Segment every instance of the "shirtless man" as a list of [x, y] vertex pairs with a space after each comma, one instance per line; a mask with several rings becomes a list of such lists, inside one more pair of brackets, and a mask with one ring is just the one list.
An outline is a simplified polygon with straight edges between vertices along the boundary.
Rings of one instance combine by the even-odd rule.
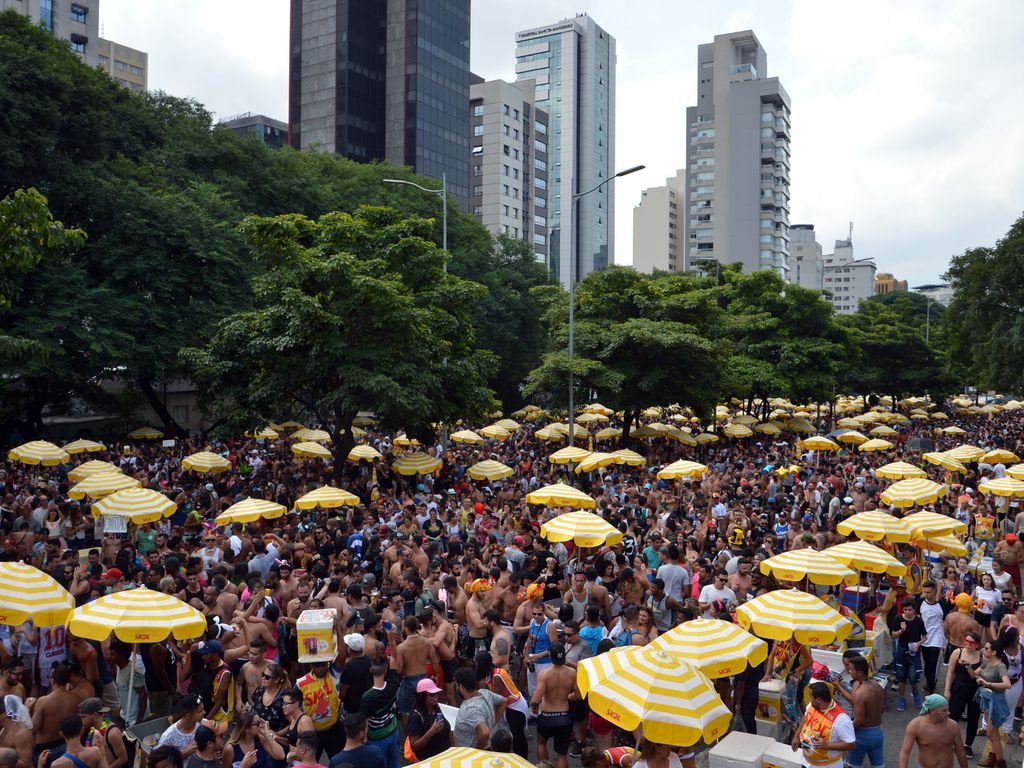
[[[585, 610], [587, 605], [591, 602], [597, 602], [587, 583], [586, 576], [583, 572], [577, 572], [573, 574], [571, 588], [564, 593], [563, 600], [564, 604], [570, 604], [573, 608], [573, 620], [582, 621], [585, 619]], [[607, 616], [604, 617], [607, 622]]]
[[427, 576], [429, 567], [429, 558], [426, 552], [422, 548], [423, 536], [417, 533], [412, 535], [409, 540], [409, 557], [420, 576], [425, 578]]
[[227, 589], [229, 583], [223, 575], [217, 574], [213, 578], [207, 590], [213, 590], [216, 596], [212, 614], [216, 615], [221, 619], [222, 623], [229, 623], [234, 613], [238, 608], [239, 604], [239, 598], [236, 593]]
[[567, 754], [573, 735], [573, 721], [569, 711], [571, 699], [579, 699], [576, 683], [576, 670], [565, 665], [566, 649], [561, 643], [555, 643], [548, 649], [552, 664], [539, 674], [537, 684], [530, 703], [537, 716], [537, 747], [538, 761], [549, 760], [548, 739], [552, 739], [558, 768], [568, 768]]
[[0, 706], [0, 747], [15, 750], [17, 754], [17, 768], [33, 768], [33, 734], [31, 729], [23, 720], [28, 718], [27, 710], [23, 704], [18, 708], [20, 712], [8, 712], [7, 706]]
[[458, 579], [454, 576], [449, 576], [444, 579], [444, 586], [448, 596], [448, 607], [452, 618], [458, 627], [466, 625], [466, 607], [469, 600], [469, 596], [467, 592], [459, 587]]
[[64, 719], [72, 715], [76, 715], [80, 701], [78, 697], [67, 690], [67, 685], [70, 681], [70, 673], [66, 664], [58, 664], [53, 669], [51, 674], [52, 686], [49, 693], [37, 699], [29, 699], [25, 702], [32, 713], [33, 730], [37, 752], [57, 747], [62, 743], [61, 724]]
[[287, 604], [286, 617], [286, 622], [293, 627], [296, 625], [300, 614], [309, 608], [310, 596], [310, 586], [308, 581], [304, 580], [297, 583], [295, 595]]
[[104, 724], [109, 708], [105, 707], [101, 699], [97, 698], [91, 698], [82, 702], [79, 711], [88, 739], [88, 746], [101, 747], [107, 764], [107, 768], [126, 768], [128, 761], [128, 756], [123, 733], [121, 729], [108, 721], [104, 730]]
[[512, 632], [502, 624], [501, 617], [497, 610], [491, 609], [484, 614], [492, 637], [489, 649], [493, 663], [497, 667], [507, 668], [511, 657], [512, 649]]
[[908, 768], [914, 745], [918, 746], [918, 762], [921, 768], [952, 768], [954, 754], [960, 768], [968, 768], [968, 761], [958, 723], [950, 719], [948, 702], [943, 696], [932, 694], [925, 698], [918, 717], [912, 719], [906, 729], [899, 757], [899, 768]]
[[457, 635], [453, 625], [437, 613], [432, 606], [426, 606], [419, 616], [422, 625], [421, 634], [429, 640], [437, 653], [444, 681], [445, 694], [449, 703], [454, 703], [454, 674], [457, 668], [456, 654], [457, 648]]
[[[280, 564], [279, 568], [280, 580], [274, 595], [280, 606], [288, 606], [290, 602], [297, 596], [300, 582], [293, 574], [293, 570], [290, 563], [285, 562]], [[308, 583], [307, 585], [307, 601], [308, 599]]]
[[466, 606], [466, 623], [468, 630], [468, 647], [465, 652], [467, 657], [472, 659], [477, 652], [488, 650], [489, 641], [487, 636], [488, 630], [487, 622], [484, 617], [487, 607], [482, 596], [492, 589], [491, 583], [484, 579], [476, 579], [465, 587], [470, 596]]
[[[71, 715], [59, 722], [59, 731], [65, 744], [65, 752], [53, 762], [51, 768], [106, 768], [107, 764], [103, 751], [98, 747], [93, 746], [85, 747], [80, 740], [83, 728], [83, 720], [77, 715]], [[46, 765], [50, 750], [46, 749], [40, 756], [38, 765]]]
[[322, 599], [325, 609], [334, 609], [336, 612], [336, 627], [339, 631], [339, 636], [345, 634], [339, 630], [345, 627], [350, 610], [348, 603], [341, 594], [341, 580], [337, 578], [331, 578], [327, 584], [326, 589], [326, 594]]
[[849, 660], [848, 668], [853, 681], [852, 690], [852, 698], [854, 709], [854, 725], [856, 746], [849, 756], [848, 765], [852, 768], [860, 768], [867, 756], [873, 768], [881, 768], [884, 763], [884, 743], [881, 722], [884, 705], [884, 690], [870, 677], [868, 661], [862, 656], [858, 655]]
[[[517, 596], [519, 580], [518, 576], [513, 584], [512, 576], [506, 568], [502, 569], [500, 565], [490, 569], [489, 574], [493, 582], [494, 586], [487, 599], [488, 608], [498, 610], [503, 620], [511, 622], [514, 618], [516, 609], [518, 605]], [[503, 557], [498, 557], [498, 563], [506, 562]]]
[[0, 697], [7, 695], [17, 695], [23, 702], [27, 697], [27, 692], [23, 683], [23, 679], [25, 668], [24, 662], [20, 656], [12, 656], [3, 664], [3, 674], [0, 678]]
[[1024, 545], [1015, 533], [1008, 533], [1003, 540], [996, 543], [993, 558], [1000, 558], [1004, 568], [1011, 576], [1012, 583], [1016, 593], [1021, 595], [1021, 563], [1024, 558]]
[[957, 649], [962, 648], [964, 637], [971, 632], [983, 634], [982, 628], [970, 613], [973, 608], [973, 600], [967, 593], [961, 593], [953, 600], [956, 610], [949, 613], [944, 620], [944, 631], [947, 639], [946, 660]]
[[235, 688], [236, 701], [235, 706], [235, 712], [244, 712], [244, 704], [250, 700], [253, 692], [262, 685], [262, 673], [267, 669], [271, 662], [266, 659], [266, 644], [262, 639], [256, 638], [249, 645], [249, 661], [242, 665]]
[[405, 638], [396, 648], [397, 661], [396, 666], [401, 679], [398, 695], [398, 709], [404, 729], [408, 721], [408, 717], [416, 703], [416, 686], [422, 680], [427, 678], [427, 666], [430, 666], [435, 684], [440, 667], [437, 651], [428, 639], [419, 634], [421, 627], [419, 619], [414, 616], [408, 616], [402, 621]]

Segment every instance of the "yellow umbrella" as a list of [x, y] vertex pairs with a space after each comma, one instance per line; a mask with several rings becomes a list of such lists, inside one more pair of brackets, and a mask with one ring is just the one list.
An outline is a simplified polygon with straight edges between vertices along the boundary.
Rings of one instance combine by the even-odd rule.
[[929, 551], [938, 554], [945, 552], [948, 556], [959, 557], [965, 557], [968, 553], [967, 547], [958, 539], [954, 536], [949, 534], [933, 534], [929, 535], [925, 535], [917, 539], [917, 543], [923, 548]]
[[622, 433], [622, 429], [607, 427], [598, 431], [594, 436], [595, 439], [601, 441], [609, 440], [621, 437]]
[[715, 434], [708, 432], [702, 432], [696, 436], [696, 440], [698, 444], [702, 445], [710, 443], [719, 441], [719, 437]]
[[350, 430], [351, 434], [355, 438], [367, 437], [367, 432], [364, 430], [356, 426], [352, 426]]
[[618, 457], [611, 453], [596, 452], [591, 454], [577, 464], [575, 471], [578, 474], [588, 473], [610, 465], [621, 463]]
[[715, 679], [739, 674], [749, 666], [755, 666], [766, 660], [768, 647], [766, 642], [750, 634], [736, 625], [725, 621], [698, 618], [681, 624], [662, 634], [649, 644], [649, 648], [662, 651], [693, 665], [710, 678]]
[[1011, 462], [1019, 462], [1020, 458], [1014, 453], [1005, 449], [994, 449], [984, 454], [980, 459], [981, 462], [992, 464], [1002, 463], [1007, 464]]
[[118, 467], [108, 461], [92, 460], [82, 463], [73, 469], [68, 474], [68, 478], [73, 482], [78, 482], [92, 475], [104, 472], [119, 472]]
[[70, 593], [48, 574], [28, 564], [17, 562], [1, 562], [0, 567], [0, 625], [17, 626], [29, 621], [40, 627], [63, 626], [74, 606], [74, 600]]
[[752, 436], [753, 434], [752, 430], [742, 424], [731, 423], [722, 430], [722, 432], [725, 436], [736, 439], [748, 438]]
[[800, 549], [780, 553], [761, 562], [760, 569], [764, 575], [773, 574], [782, 581], [795, 582], [807, 579], [816, 584], [836, 585], [843, 581], [852, 581], [856, 579], [856, 574], [840, 562], [820, 552], [810, 549]]
[[416, 452], [403, 455], [393, 462], [392, 467], [402, 475], [420, 475], [431, 474], [439, 469], [442, 465], [441, 459], [433, 457], [421, 452]]
[[330, 459], [333, 455], [330, 449], [320, 443], [312, 441], [303, 441], [292, 445], [291, 449], [294, 455], [301, 458], [311, 458]]
[[106, 595], [74, 609], [66, 626], [72, 635], [101, 642], [112, 634], [126, 643], [146, 643], [161, 642], [171, 635], [176, 639], [183, 640], [202, 637], [208, 628], [206, 618], [198, 611], [174, 596], [140, 587]]
[[571, 486], [560, 484], [555, 484], [543, 487], [528, 494], [526, 500], [528, 504], [559, 507], [560, 506], [571, 507], [579, 509], [596, 509], [596, 501], [584, 492]]
[[490, 439], [504, 440], [511, 438], [511, 432], [497, 423], [483, 427], [480, 431], [480, 435], [485, 438]]
[[379, 451], [368, 445], [360, 445], [354, 447], [349, 453], [347, 457], [349, 461], [357, 461], [361, 460], [370, 461], [378, 460], [383, 458]]
[[591, 709], [606, 720], [630, 731], [640, 727], [646, 738], [656, 743], [680, 746], [690, 746], [702, 740], [710, 744], [725, 734], [729, 726], [732, 713], [722, 702], [710, 680], [695, 666], [660, 650], [636, 646], [615, 649], [581, 661], [578, 668], [577, 683], [581, 694], [585, 696]]
[[177, 505], [163, 494], [151, 489], [135, 488], [128, 488], [109, 495], [95, 502], [92, 507], [93, 516], [123, 517], [126, 521], [136, 525], [155, 522], [172, 515], [177, 511]]
[[494, 424], [510, 432], [518, 431], [521, 427], [520, 423], [508, 418], [497, 420]]
[[949, 416], [946, 413], [937, 411], [931, 414], [931, 418], [934, 420], [948, 420]]
[[911, 528], [912, 540], [930, 539], [934, 536], [946, 534], [961, 535], [967, 532], [967, 525], [951, 517], [931, 511], [922, 510], [906, 516], [902, 519]]
[[514, 474], [514, 470], [506, 465], [497, 461], [491, 460], [486, 460], [475, 463], [466, 470], [471, 479], [479, 481], [495, 481], [503, 479]]
[[903, 520], [879, 510], [869, 510], [851, 516], [838, 524], [837, 529], [840, 534], [847, 536], [855, 534], [858, 538], [869, 541], [885, 540], [895, 543], [909, 542], [912, 537], [912, 531], [909, 525]]
[[869, 434], [878, 437], [890, 437], [898, 434], [896, 430], [886, 425], [879, 425], [870, 430]]
[[370, 416], [364, 416], [356, 416], [352, 422], [353, 426], [361, 427], [365, 427], [375, 425], [376, 419]]
[[595, 547], [604, 544], [613, 545], [622, 541], [623, 535], [619, 530], [594, 513], [580, 510], [563, 513], [541, 525], [541, 535], [551, 542], [573, 541], [578, 547]]
[[573, 446], [568, 446], [548, 455], [547, 460], [551, 463], [558, 464], [579, 462], [590, 455], [591, 451]]
[[881, 548], [865, 541], [852, 541], [828, 547], [822, 552], [856, 570], [872, 573], [885, 573], [891, 576], [901, 576], [905, 574], [908, 567]]
[[631, 431], [631, 437], [635, 439], [649, 439], [661, 437], [662, 433], [658, 430], [646, 425], [637, 428]]
[[991, 494], [997, 496], [1019, 498], [1024, 497], [1024, 481], [1019, 480], [1011, 477], [1006, 477], [998, 479], [992, 479], [981, 483], [978, 487], [982, 493]]
[[134, 430], [128, 433], [127, 437], [132, 440], [147, 440], [160, 439], [164, 437], [164, 433], [161, 431], [151, 427], [145, 426]]
[[304, 429], [305, 425], [299, 422], [292, 420], [279, 423], [275, 428], [280, 429], [286, 429], [293, 430]]
[[231, 462], [218, 454], [208, 451], [202, 451], [193, 454], [183, 459], [181, 464], [183, 468], [200, 473], [215, 473], [230, 470], [232, 466]]
[[88, 496], [94, 499], [99, 499], [123, 489], [138, 487], [141, 482], [118, 471], [109, 471], [94, 474], [87, 477], [71, 488], [67, 493], [70, 498], [79, 500]]
[[769, 422], [756, 424], [753, 431], [771, 436], [776, 436], [782, 433], [778, 426]]
[[927, 473], [918, 467], [903, 461], [899, 461], [890, 463], [876, 469], [875, 476], [893, 480], [918, 477], [919, 478], [927, 477]]
[[865, 443], [869, 438], [858, 431], [854, 430], [850, 430], [836, 436], [836, 440], [843, 443], [856, 444]]
[[577, 423], [586, 425], [598, 421], [609, 421], [608, 417], [600, 414], [590, 413], [582, 413], [574, 419]]
[[858, 451], [865, 452], [890, 450], [895, 447], [893, 443], [879, 438], [874, 438], [862, 442], [858, 447]]
[[475, 432], [467, 429], [465, 430], [461, 430], [451, 433], [450, 438], [455, 442], [467, 444], [482, 444], [485, 439]]
[[9, 451], [8, 458], [14, 461], [29, 465], [55, 466], [70, 462], [70, 454], [65, 450], [52, 443], [45, 441], [33, 441], [21, 445]]
[[984, 455], [985, 451], [977, 446], [969, 445], [962, 445], [945, 452], [947, 456], [961, 462], [968, 461], [977, 461]]
[[537, 439], [550, 442], [556, 442], [561, 441], [567, 438], [567, 433], [562, 432], [557, 429], [557, 425], [553, 424], [537, 430], [534, 435]]
[[929, 463], [939, 466], [951, 472], [966, 473], [966, 468], [961, 462], [954, 458], [943, 452], [927, 452], [922, 454], [922, 458]]
[[838, 451], [840, 447], [838, 444], [824, 436], [817, 435], [801, 441], [802, 446], [807, 449], [813, 450], [834, 451]]
[[331, 442], [330, 434], [324, 430], [303, 428], [297, 430], [290, 435], [291, 440], [306, 442], [310, 441], [314, 442], [327, 443]]
[[533, 768], [533, 764], [513, 753], [502, 753], [485, 751], [473, 748], [457, 747], [452, 747], [431, 758], [411, 764], [418, 768]]
[[697, 441], [689, 434], [680, 429], [672, 427], [670, 429], [664, 432], [664, 434], [676, 440], [680, 443], [687, 446], [694, 447], [698, 445]]
[[1009, 476], [1019, 480], [1024, 480], [1024, 464], [1018, 464], [1013, 466], [1006, 469], [1006, 474]]
[[613, 415], [613, 410], [599, 403], [594, 403], [589, 405], [588, 405], [583, 408], [584, 412], [598, 414], [606, 416], [610, 416]]
[[904, 508], [934, 503], [937, 499], [945, 496], [949, 490], [948, 486], [940, 484], [924, 478], [908, 478], [894, 483], [881, 494], [881, 501], [888, 505]]
[[66, 452], [73, 455], [83, 453], [91, 453], [100, 452], [106, 450], [106, 446], [102, 443], [85, 439], [79, 439], [72, 442], [68, 443], [63, 447]]
[[[792, 418], [786, 425], [786, 429], [791, 430], [789, 431], [805, 434], [809, 434], [815, 431], [814, 427], [810, 423], [804, 419], [796, 418]], [[838, 450], [838, 446], [834, 449], [827, 449], [830, 450]]]
[[246, 523], [253, 522], [259, 519], [274, 519], [283, 516], [287, 510], [284, 505], [279, 504], [266, 500], [254, 498], [248, 498], [233, 504], [213, 521], [216, 526], [226, 526], [235, 523]]
[[617, 457], [617, 463], [635, 467], [644, 466], [647, 462], [646, 458], [640, 454], [629, 449], [622, 449], [612, 452], [612, 455]]
[[836, 423], [836, 426], [840, 428], [856, 429], [862, 426], [861, 422], [856, 419], [849, 417], [839, 419]]
[[706, 474], [708, 470], [707, 466], [696, 462], [681, 459], [660, 469], [657, 474], [658, 479], [670, 479], [689, 478]]
[[787, 640], [794, 637], [802, 644], [810, 646], [825, 645], [846, 639], [852, 630], [851, 622], [818, 597], [795, 589], [782, 589], [771, 591], [737, 607], [737, 624], [762, 638], [774, 640]]
[[[573, 424], [573, 433], [576, 438], [584, 438], [589, 437], [589, 433], [586, 428], [577, 424]], [[569, 429], [565, 423], [559, 422], [550, 425], [550, 428], [568, 437]]]
[[359, 498], [348, 491], [331, 486], [323, 486], [305, 494], [295, 501], [295, 506], [300, 509], [311, 509], [316, 507], [329, 508], [336, 508], [344, 506], [354, 507], [360, 504]]
[[265, 427], [261, 429], [251, 431], [244, 433], [248, 437], [258, 439], [264, 439], [275, 440], [279, 438], [279, 433], [275, 430], [269, 427]]

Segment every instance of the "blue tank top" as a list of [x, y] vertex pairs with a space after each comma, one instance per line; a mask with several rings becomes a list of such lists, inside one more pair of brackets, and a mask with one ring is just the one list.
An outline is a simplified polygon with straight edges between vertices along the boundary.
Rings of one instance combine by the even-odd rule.
[[597, 655], [598, 651], [597, 649], [604, 632], [604, 628], [600, 626], [596, 627], [591, 627], [587, 625], [582, 625], [579, 630], [579, 634], [582, 640], [588, 643], [591, 649], [593, 655]]
[[[543, 653], [549, 650], [551, 642], [546, 631], [551, 619], [545, 618], [541, 625], [531, 620], [530, 631], [530, 636], [532, 640], [532, 654], [538, 654]], [[551, 663], [548, 656], [538, 660], [537, 663], [544, 664]]]

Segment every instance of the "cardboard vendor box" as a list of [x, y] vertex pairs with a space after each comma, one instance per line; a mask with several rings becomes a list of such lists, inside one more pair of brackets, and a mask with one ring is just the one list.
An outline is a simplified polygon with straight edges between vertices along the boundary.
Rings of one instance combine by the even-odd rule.
[[306, 610], [301, 613], [296, 624], [299, 658], [299, 663], [312, 663], [325, 661], [330, 662], [337, 656], [336, 613], [336, 609], [324, 609], [320, 610]]

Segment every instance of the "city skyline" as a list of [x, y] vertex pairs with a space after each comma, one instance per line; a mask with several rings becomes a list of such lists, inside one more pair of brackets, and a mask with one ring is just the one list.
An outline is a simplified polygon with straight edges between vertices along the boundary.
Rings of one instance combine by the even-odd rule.
[[[697, 46], [718, 34], [751, 28], [769, 52], [772, 73], [782, 79], [794, 102], [791, 224], [812, 223], [826, 243], [845, 234], [848, 221], [855, 221], [859, 258], [874, 258], [880, 269], [916, 284], [936, 281], [952, 255], [969, 247], [992, 245], [1020, 215], [1024, 188], [1024, 151], [1014, 139], [1024, 106], [1010, 97], [1015, 79], [1014, 42], [1024, 31], [1024, 17], [1009, 0], [971, 4], [907, 2], [895, 7], [875, 1], [844, 9], [809, 2], [711, 5], [647, 1], [640, 19], [635, 8], [601, 0], [574, 3], [561, 0], [490, 0], [473, 4], [471, 62], [473, 72], [487, 79], [515, 80], [515, 32], [584, 11], [618, 40], [617, 163], [624, 167], [644, 162], [648, 170], [616, 182], [615, 245], [620, 262], [632, 253], [632, 212], [642, 189], [658, 185], [685, 164], [685, 109], [696, 97]], [[123, 41], [150, 53], [150, 87], [199, 100], [220, 117], [251, 111], [282, 119], [287, 116], [288, 4], [266, 0], [239, 2], [140, 5], [122, 0], [103, 0], [101, 22], [103, 36]]]

